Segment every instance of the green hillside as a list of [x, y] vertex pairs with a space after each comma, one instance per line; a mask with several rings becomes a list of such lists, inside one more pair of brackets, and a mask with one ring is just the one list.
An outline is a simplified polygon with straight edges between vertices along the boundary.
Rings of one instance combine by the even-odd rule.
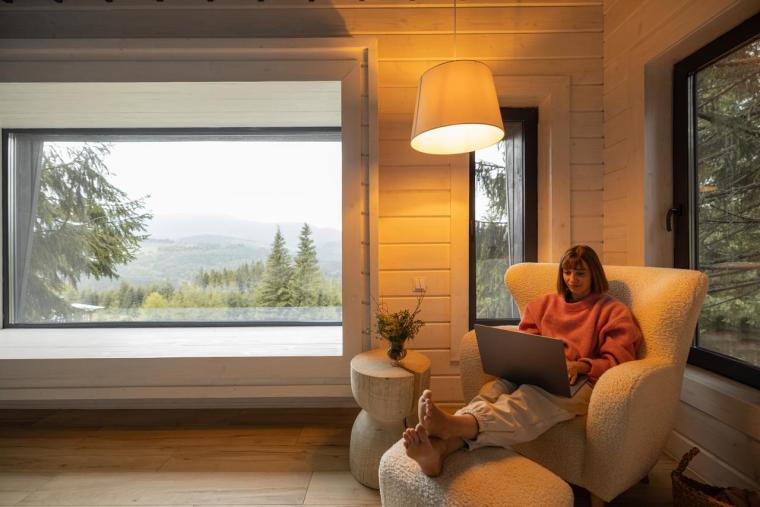
[[[118, 287], [122, 281], [134, 286], [145, 286], [155, 283], [169, 282], [172, 286], [191, 281], [200, 270], [223, 269], [234, 269], [243, 264], [266, 260], [269, 253], [269, 248], [258, 246], [252, 241], [224, 236], [202, 235], [177, 240], [149, 239], [144, 241], [132, 262], [118, 267], [119, 279], [101, 279], [85, 278], [80, 281], [79, 288], [84, 289], [106, 290]], [[327, 244], [317, 246], [321, 271], [329, 278], [340, 278], [340, 257], [339, 244], [332, 242]]]

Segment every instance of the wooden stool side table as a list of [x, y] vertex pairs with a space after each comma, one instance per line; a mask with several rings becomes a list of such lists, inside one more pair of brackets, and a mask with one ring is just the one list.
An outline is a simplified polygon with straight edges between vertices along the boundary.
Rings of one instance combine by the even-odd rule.
[[401, 438], [404, 428], [404, 418], [409, 426], [414, 426], [417, 421], [417, 401], [423, 390], [429, 388], [430, 376], [430, 360], [423, 354], [410, 350], [398, 366], [393, 366], [385, 351], [379, 348], [356, 355], [351, 361], [351, 385], [353, 396], [362, 409], [352, 427], [350, 447], [350, 468], [353, 475], [360, 483], [375, 489], [379, 489], [378, 471], [380, 459], [385, 451]]

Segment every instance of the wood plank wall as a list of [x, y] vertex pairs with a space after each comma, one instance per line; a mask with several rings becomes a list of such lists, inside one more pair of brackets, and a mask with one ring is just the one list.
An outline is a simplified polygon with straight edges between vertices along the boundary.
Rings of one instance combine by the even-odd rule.
[[[422, 18], [441, 15], [437, 32], [415, 30], [414, 34], [375, 34], [379, 39], [380, 171], [380, 294], [393, 308], [413, 304], [413, 278], [424, 276], [428, 290], [425, 302], [424, 318], [430, 322], [412, 345], [432, 359], [432, 388], [440, 400], [462, 401], [457, 363], [450, 360], [450, 345], [464, 329], [454, 314], [452, 295], [469, 267], [455, 262], [452, 249], [468, 240], [452, 228], [452, 221], [463, 203], [456, 203], [456, 185], [467, 181], [461, 174], [467, 171], [465, 158], [422, 155], [411, 150], [409, 142], [417, 83], [422, 72], [454, 55], [454, 44], [450, 9], [405, 5], [392, 15], [399, 16], [423, 10]], [[602, 99], [600, 5], [575, 2], [560, 6], [553, 2], [536, 2], [529, 6], [521, 6], [514, 2], [466, 2], [458, 2], [456, 51], [459, 56], [484, 60], [496, 75], [566, 75], [571, 77], [571, 108], [572, 240], [586, 242], [601, 250], [602, 202]]]
[[[656, 90], [646, 90], [647, 100], [666, 105], [671, 103], [672, 85], [669, 79], [673, 64], [730, 28], [737, 22], [760, 9], [760, 1], [723, 0], [605, 0], [604, 5], [604, 223], [604, 257], [608, 264], [649, 264], [662, 253], [645, 253], [645, 247], [652, 248], [652, 232], [646, 230], [645, 206], [653, 207], [659, 204], [647, 200], [644, 172], [650, 178], [672, 182], [672, 167], [668, 159], [663, 162], [644, 157], [644, 126], [669, 131], [672, 119], [670, 112], [655, 119], [645, 116], [645, 110], [650, 111], [645, 102], [645, 66], [655, 63], [666, 77]], [[692, 463], [692, 468], [709, 482], [720, 485], [733, 485], [756, 489], [760, 480], [760, 397], [758, 391], [697, 368], [687, 367], [675, 428], [667, 444], [667, 451], [678, 458], [695, 444], [703, 451]], [[709, 23], [730, 10], [742, 12], [722, 28]], [[699, 40], [678, 44], [696, 35]], [[672, 256], [672, 248], [666, 258]]]
[[[604, 260], [607, 264], [634, 265], [672, 265], [672, 239], [664, 228], [665, 211], [672, 205], [672, 168], [670, 156], [672, 60], [679, 50], [672, 48], [702, 30], [709, 21], [738, 6], [749, 10], [756, 0], [604, 0], [604, 175], [603, 222]], [[656, 90], [645, 90], [645, 71], [656, 71], [659, 83]], [[645, 152], [645, 131], [652, 132], [658, 128], [659, 139], [653, 140]], [[674, 60], [687, 56], [689, 51]], [[645, 93], [649, 94], [645, 105]]]
[[454, 56], [484, 60], [496, 75], [569, 76], [571, 83], [571, 138], [572, 242], [584, 242], [602, 251], [603, 100], [602, 32], [603, 20], [601, 0], [538, 0], [529, 2], [489, 0], [457, 0], [455, 37], [453, 0], [284, 0], [253, 2], [231, 0], [211, 4], [197, 0], [158, 3], [146, 0], [136, 0], [127, 6], [99, 1], [69, 0], [63, 4], [32, 0], [0, 5], [0, 32], [5, 38], [50, 37], [330, 37], [348, 35], [372, 36], [378, 38], [380, 143], [379, 260], [380, 295], [394, 308], [414, 303], [413, 277], [424, 277], [428, 288], [423, 317], [430, 323], [412, 345], [433, 359], [432, 384], [440, 400], [461, 401], [457, 364], [450, 361], [450, 345], [466, 328], [460, 301], [466, 301], [467, 260], [456, 252], [466, 252], [467, 235], [453, 225], [467, 209], [467, 157], [426, 156], [410, 150], [409, 142], [417, 82], [423, 71]]

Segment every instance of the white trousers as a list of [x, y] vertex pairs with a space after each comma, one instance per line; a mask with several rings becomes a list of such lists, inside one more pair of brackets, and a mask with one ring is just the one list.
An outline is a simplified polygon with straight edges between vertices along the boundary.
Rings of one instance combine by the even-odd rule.
[[530, 385], [518, 385], [502, 379], [485, 383], [480, 392], [468, 405], [457, 411], [456, 415], [470, 414], [476, 418], [480, 431], [474, 440], [464, 440], [470, 450], [486, 446], [508, 447], [512, 445], [533, 440], [556, 424], [586, 413], [592, 390], [590, 383], [585, 383], [571, 399], [554, 395], [538, 387]]

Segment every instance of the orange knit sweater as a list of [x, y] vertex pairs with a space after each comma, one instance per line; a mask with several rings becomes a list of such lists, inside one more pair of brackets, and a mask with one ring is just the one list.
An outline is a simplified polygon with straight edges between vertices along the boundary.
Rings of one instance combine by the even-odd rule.
[[591, 367], [589, 378], [594, 383], [608, 369], [623, 362], [635, 359], [637, 350], [641, 340], [641, 333], [626, 305], [609, 294], [592, 294], [577, 302], [567, 302], [562, 295], [554, 293], [546, 295], [528, 304], [518, 328], [524, 332], [551, 337], [562, 340], [565, 345], [566, 360], [587, 362]]

